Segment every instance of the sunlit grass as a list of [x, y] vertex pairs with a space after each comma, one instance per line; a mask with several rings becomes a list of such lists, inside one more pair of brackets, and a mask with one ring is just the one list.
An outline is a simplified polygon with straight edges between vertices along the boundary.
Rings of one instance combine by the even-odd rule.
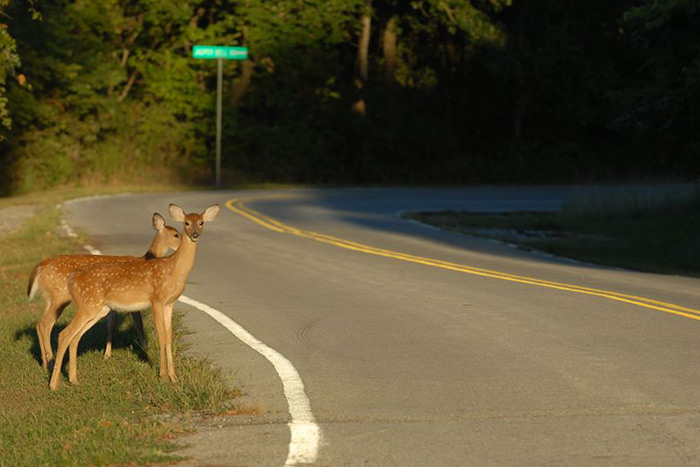
[[[62, 196], [43, 194], [28, 198], [42, 205], [41, 211], [18, 232], [0, 237], [0, 405], [0, 465], [14, 466], [57, 465], [92, 465], [121, 464], [139, 465], [176, 460], [175, 446], [169, 440], [189, 428], [170, 415], [191, 411], [214, 413], [230, 409], [237, 392], [228, 388], [221, 373], [208, 362], [184, 357], [180, 342], [176, 340], [176, 363], [180, 380], [177, 384], [162, 382], [158, 375], [158, 350], [149, 311], [143, 317], [150, 343], [146, 351], [139, 348], [130, 317], [122, 318], [116, 331], [112, 358], [105, 361], [102, 356], [106, 335], [104, 323], [99, 323], [84, 336], [80, 344], [78, 363], [79, 385], [71, 385], [64, 376], [57, 392], [48, 389], [48, 373], [42, 368], [35, 326], [43, 310], [43, 300], [28, 301], [26, 295], [27, 278], [34, 264], [44, 257], [80, 251], [77, 241], [59, 237], [54, 230], [60, 217], [54, 202]], [[53, 347], [55, 351], [57, 333], [67, 324], [74, 312], [70, 305], [54, 329]]]

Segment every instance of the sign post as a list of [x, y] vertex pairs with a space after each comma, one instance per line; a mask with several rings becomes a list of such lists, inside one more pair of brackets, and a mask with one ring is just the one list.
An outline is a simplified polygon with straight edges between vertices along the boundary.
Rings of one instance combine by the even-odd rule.
[[217, 96], [216, 100], [217, 104], [216, 115], [216, 148], [215, 171], [215, 186], [219, 189], [221, 182], [221, 147], [222, 125], [222, 90], [223, 68], [223, 60], [246, 60], [248, 57], [248, 47], [242, 47], [214, 46], [200, 45], [193, 46], [193, 58], [204, 59], [217, 59]]

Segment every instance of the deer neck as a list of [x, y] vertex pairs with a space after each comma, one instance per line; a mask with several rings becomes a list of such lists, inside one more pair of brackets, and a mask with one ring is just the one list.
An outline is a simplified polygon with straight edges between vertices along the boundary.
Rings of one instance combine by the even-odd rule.
[[175, 266], [175, 271], [176, 276], [182, 277], [186, 278], [193, 266], [196, 254], [197, 243], [193, 242], [187, 235], [184, 235], [180, 246], [172, 256]]
[[155, 236], [148, 250], [144, 255], [145, 260], [152, 259], [158, 257], [162, 257], [166, 255], [169, 248], [162, 245], [157, 236]]

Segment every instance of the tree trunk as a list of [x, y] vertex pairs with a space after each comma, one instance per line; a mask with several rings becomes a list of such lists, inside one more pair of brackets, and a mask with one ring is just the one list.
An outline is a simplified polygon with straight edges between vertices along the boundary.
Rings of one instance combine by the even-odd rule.
[[[241, 75], [231, 86], [228, 100], [228, 104], [232, 107], [237, 107], [249, 88], [252, 80], [255, 62], [250, 57], [242, 62], [242, 66]], [[247, 39], [249, 36], [249, 27], [244, 25], [242, 32], [243, 34], [242, 39], [242, 45], [247, 47]]]
[[371, 0], [367, 0], [363, 14], [361, 18], [361, 24], [362, 28], [360, 34], [358, 42], [358, 49], [356, 63], [356, 72], [355, 87], [357, 88], [359, 96], [358, 100], [352, 104], [352, 110], [360, 115], [364, 115], [366, 111], [366, 104], [362, 95], [362, 90], [368, 78], [369, 68], [369, 46], [371, 34]]
[[236, 81], [234, 83], [231, 90], [229, 101], [230, 106], [237, 107], [250, 85], [252, 79], [254, 64], [253, 60], [244, 60], [242, 63], [242, 72], [240, 78]]
[[395, 75], [397, 58], [397, 36], [395, 28], [395, 17], [392, 17], [387, 23], [383, 34], [382, 43], [384, 59], [384, 78], [386, 83], [393, 83], [395, 79]]
[[363, 83], [367, 81], [368, 77], [368, 60], [369, 62], [368, 54], [371, 30], [371, 0], [368, 0], [365, 7], [365, 11], [361, 18], [361, 25], [362, 27], [358, 44], [357, 65], [358, 77]]
[[136, 79], [139, 73], [136, 71], [132, 71], [128, 80], [125, 86], [120, 94], [117, 99], [118, 102], [121, 102], [127, 97], [130, 90], [135, 82]]

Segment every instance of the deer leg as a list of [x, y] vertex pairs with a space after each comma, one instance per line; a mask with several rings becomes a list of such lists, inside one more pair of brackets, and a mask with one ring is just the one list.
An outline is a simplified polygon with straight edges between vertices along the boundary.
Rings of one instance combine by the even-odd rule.
[[107, 338], [105, 350], [103, 358], [107, 359], [111, 357], [112, 345], [114, 328], [116, 323], [117, 315], [117, 311], [112, 310], [108, 313], [106, 322], [107, 326]]
[[173, 382], [177, 382], [177, 377], [175, 369], [172, 346], [173, 341], [172, 324], [172, 317], [174, 302], [165, 306], [164, 313], [164, 321], [166, 341], [166, 355], [168, 370], [168, 375], [172, 383]]
[[101, 312], [91, 319], [87, 321], [70, 342], [69, 349], [69, 381], [73, 384], [78, 384], [77, 375], [77, 351], [79, 342], [83, 335], [103, 317], [111, 312], [116, 313], [105, 306], [99, 311]]
[[53, 302], [47, 297], [45, 310], [36, 326], [37, 336], [39, 343], [42, 362], [42, 366], [45, 370], [48, 369], [48, 362], [53, 357], [51, 348], [50, 337], [50, 331], [48, 342], [45, 338], [45, 330], [46, 324], [44, 323], [45, 319], [53, 309]]
[[138, 336], [140, 346], [145, 350], [147, 345], [146, 337], [143, 325], [143, 321], [141, 312], [135, 312], [131, 313], [132, 318], [133, 318], [135, 330]]
[[96, 316], [100, 313], [99, 309], [86, 309], [79, 306], [75, 315], [66, 328], [59, 333], [58, 345], [56, 357], [50, 381], [50, 389], [55, 391], [58, 387], [60, 382], [61, 369], [65, 353], [74, 338], [79, 334], [83, 327], [91, 321]]
[[159, 342], [160, 360], [160, 376], [164, 381], [168, 376], [166, 364], [166, 353], [164, 317], [164, 305], [153, 303], [152, 308], [153, 320], [155, 325], [157, 337]]
[[62, 300], [56, 297], [51, 297], [47, 299], [45, 310], [37, 325], [37, 333], [42, 355], [42, 365], [44, 369], [49, 369], [49, 365], [53, 360], [53, 355], [51, 343], [51, 333], [56, 321], [70, 302], [70, 299], [66, 300]]

